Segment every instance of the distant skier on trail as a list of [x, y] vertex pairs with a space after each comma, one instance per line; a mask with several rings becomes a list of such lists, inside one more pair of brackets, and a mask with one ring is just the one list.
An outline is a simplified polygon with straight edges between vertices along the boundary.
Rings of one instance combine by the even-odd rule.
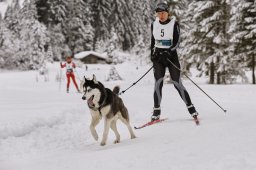
[[76, 67], [75, 63], [73, 61], [72, 63], [72, 58], [70, 55], [66, 57], [66, 62], [63, 64], [61, 61], [60, 64], [61, 68], [62, 68], [66, 67], [66, 71], [67, 83], [67, 93], [69, 93], [70, 79], [71, 78], [77, 90], [77, 92], [81, 93], [80, 92], [80, 91], [77, 84], [75, 79], [74, 70]]
[[187, 91], [183, 85], [181, 79], [180, 70], [180, 65], [176, 49], [178, 48], [180, 37], [180, 31], [179, 24], [176, 19], [176, 17], [170, 14], [168, 5], [162, 2], [157, 4], [155, 11], [157, 15], [157, 19], [152, 23], [151, 28], [151, 60], [153, 63], [155, 83], [154, 96], [154, 103], [153, 114], [151, 117], [151, 121], [155, 121], [160, 119], [161, 110], [160, 107], [162, 97], [162, 93], [163, 81], [165, 73], [166, 68], [168, 68], [175, 87], [182, 99], [186, 105], [189, 112], [194, 119], [195, 119], [196, 123], [200, 123], [197, 118], [198, 114], [194, 106], [191, 101], [190, 97]]

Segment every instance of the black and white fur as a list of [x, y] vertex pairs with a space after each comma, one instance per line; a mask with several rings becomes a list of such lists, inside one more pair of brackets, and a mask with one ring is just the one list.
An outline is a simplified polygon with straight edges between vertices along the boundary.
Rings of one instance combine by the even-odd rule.
[[101, 144], [103, 147], [106, 143], [110, 127], [114, 131], [116, 138], [115, 143], [120, 143], [120, 135], [117, 130], [116, 122], [119, 119], [126, 125], [130, 133], [132, 139], [136, 137], [129, 122], [129, 118], [128, 111], [124, 104], [122, 100], [118, 95], [120, 89], [118, 86], [114, 87], [113, 92], [109, 89], [104, 87], [104, 86], [101, 82], [97, 81], [95, 75], [93, 75], [93, 79], [89, 80], [84, 77], [84, 79], [81, 83], [81, 89], [83, 89], [84, 94], [82, 98], [83, 100], [87, 100], [87, 103], [91, 113], [92, 118], [90, 126], [90, 130], [92, 135], [97, 142], [98, 138], [98, 135], [95, 128], [103, 117], [104, 123], [104, 130]]

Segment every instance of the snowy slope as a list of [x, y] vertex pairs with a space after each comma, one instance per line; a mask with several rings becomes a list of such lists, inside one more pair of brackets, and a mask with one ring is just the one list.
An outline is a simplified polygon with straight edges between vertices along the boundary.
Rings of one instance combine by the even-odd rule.
[[[0, 170], [82, 170], [86, 169], [105, 170], [127, 169], [132, 170], [152, 169], [169, 170], [251, 170], [256, 169], [256, 138], [255, 134], [256, 126], [255, 102], [256, 86], [248, 85], [222, 85], [218, 86], [205, 84], [204, 80], [193, 77], [196, 82], [228, 111], [226, 115], [192, 84], [184, 79], [184, 85], [190, 93], [193, 102], [200, 114], [201, 123], [199, 127], [195, 126], [178, 94], [172, 85], [165, 84], [163, 89], [162, 116], [170, 118], [167, 122], [135, 131], [137, 138], [130, 141], [127, 129], [119, 122], [118, 126], [121, 136], [121, 144], [113, 144], [114, 136], [111, 130], [107, 145], [102, 148], [92, 137], [89, 132], [90, 114], [85, 102], [81, 98], [81, 94], [75, 92], [73, 85], [69, 94], [65, 94], [65, 81], [62, 81], [61, 86], [55, 80], [56, 75], [61, 73], [57, 63], [49, 66], [50, 82], [45, 82], [40, 77], [39, 82], [35, 81], [37, 73], [33, 71], [25, 72], [0, 72]], [[132, 125], [140, 125], [150, 119], [153, 103], [152, 95], [153, 91], [153, 76], [151, 71], [141, 82], [121, 96], [129, 110]], [[121, 86], [122, 90], [128, 87], [149, 69], [149, 66], [139, 66], [138, 71], [132, 62], [116, 66], [119, 73], [125, 81], [105, 82], [106, 76], [111, 66], [105, 65], [89, 65], [87, 73], [83, 67], [77, 69], [79, 76], [91, 77], [94, 73], [100, 81], [110, 88], [117, 84]], [[102, 121], [97, 129], [101, 140], [102, 128]]]

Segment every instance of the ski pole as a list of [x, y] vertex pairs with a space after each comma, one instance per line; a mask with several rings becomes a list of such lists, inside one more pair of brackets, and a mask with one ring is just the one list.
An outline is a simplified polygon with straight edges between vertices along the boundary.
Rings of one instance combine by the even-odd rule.
[[74, 69], [80, 82], [81, 82], [80, 76], [79, 75], [76, 69]]
[[177, 69], [187, 77], [195, 86], [199, 89], [209, 98], [221, 109], [226, 113], [227, 111], [228, 110], [224, 109], [212, 98], [201, 88], [188, 76], [179, 68], [170, 60], [167, 58], [168, 61]]
[[119, 94], [120, 96], [123, 92], [124, 93], [133, 86], [137, 84], [147, 73], [148, 75], [148, 73], [153, 67], [154, 66], [150, 67], [150, 69], [142, 76], [135, 82], [130, 86], [126, 89], [120, 92]]
[[59, 75], [60, 73], [59, 78], [59, 91], [61, 91], [61, 87], [62, 73], [62, 68], [60, 68], [60, 72]]

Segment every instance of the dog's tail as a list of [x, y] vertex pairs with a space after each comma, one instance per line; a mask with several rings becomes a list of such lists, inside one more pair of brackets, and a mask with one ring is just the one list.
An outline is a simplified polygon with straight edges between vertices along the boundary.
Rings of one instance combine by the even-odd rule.
[[119, 94], [120, 90], [120, 87], [119, 86], [115, 86], [113, 89], [113, 93], [115, 94]]

